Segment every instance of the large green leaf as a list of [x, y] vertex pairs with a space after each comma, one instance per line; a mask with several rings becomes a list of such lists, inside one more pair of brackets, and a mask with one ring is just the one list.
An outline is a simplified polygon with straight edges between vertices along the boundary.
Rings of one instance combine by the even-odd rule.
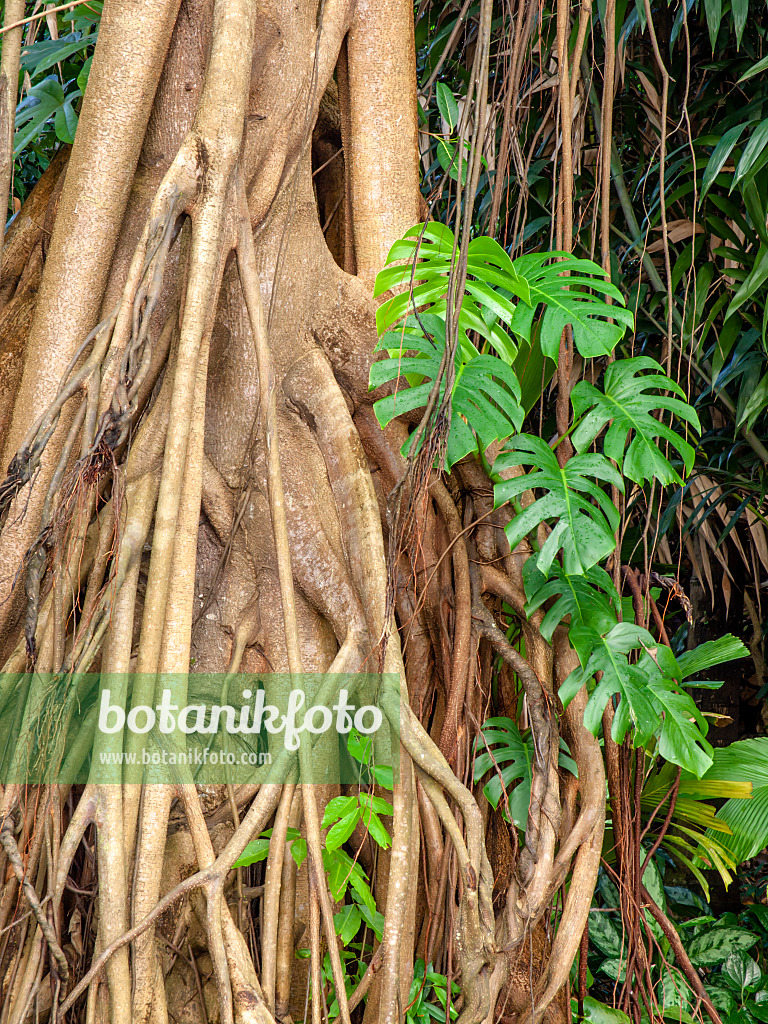
[[724, 963], [734, 952], [747, 950], [753, 947], [758, 941], [758, 936], [744, 929], [724, 928], [709, 928], [690, 941], [686, 950], [694, 966], [699, 967], [711, 966]]
[[[492, 717], [484, 722], [477, 743], [477, 753], [474, 765], [474, 779], [477, 783], [490, 772], [491, 777], [484, 787], [484, 794], [493, 807], [497, 808], [512, 782], [518, 783], [508, 798], [510, 815], [517, 827], [524, 831], [527, 825], [532, 777], [532, 766], [535, 754], [534, 738], [528, 729], [523, 735], [514, 720], [504, 717]], [[560, 766], [577, 776], [577, 769], [561, 738]]]
[[[513, 260], [493, 238], [478, 236], [468, 243], [465, 294], [460, 297], [459, 336], [473, 329], [490, 343], [504, 360], [511, 363], [518, 349], [500, 322], [529, 343], [538, 307], [545, 306], [540, 322], [540, 345], [544, 355], [557, 362], [563, 328], [571, 324], [577, 349], [586, 357], [610, 353], [634, 320], [618, 289], [608, 281], [600, 267], [590, 260], [578, 259], [567, 253], [533, 253]], [[387, 267], [377, 275], [374, 294], [378, 296], [391, 289], [407, 286], [407, 290], [382, 303], [377, 310], [377, 329], [380, 334], [417, 308], [445, 317], [449, 277], [457, 246], [453, 233], [443, 224], [430, 223], [413, 227], [389, 250]], [[603, 295], [612, 299], [613, 306], [604, 301]]]
[[[520, 387], [513, 370], [499, 358], [480, 354], [469, 344], [455, 352], [455, 380], [452, 392], [450, 428], [447, 443], [446, 468], [450, 469], [454, 463], [479, 447], [483, 452], [493, 441], [506, 439], [522, 425], [523, 411], [519, 403]], [[440, 372], [446, 343], [444, 321], [433, 313], [408, 317], [403, 328], [386, 333], [379, 341], [376, 351], [388, 350], [389, 358], [373, 363], [370, 373], [370, 387], [374, 388], [394, 380], [398, 382], [396, 392], [374, 403], [374, 410], [381, 426], [385, 426], [396, 416], [425, 406]], [[403, 455], [414, 449], [415, 440], [413, 436], [403, 445]], [[445, 394], [445, 374], [440, 379], [440, 398]], [[424, 336], [422, 325], [432, 336]]]
[[566, 616], [570, 616], [569, 639], [584, 664], [600, 635], [608, 632], [617, 620], [615, 608], [619, 606], [619, 598], [610, 575], [599, 566], [590, 567], [584, 575], [567, 575], [556, 561], [551, 567], [549, 579], [537, 569], [535, 556], [527, 560], [523, 569], [527, 601], [526, 612], [529, 617], [546, 602], [556, 598], [547, 610], [539, 627], [541, 635], [550, 642], [555, 629]]
[[729, 633], [717, 639], [706, 642], [689, 651], [684, 652], [678, 656], [677, 660], [684, 679], [702, 672], [717, 665], [749, 656], [749, 652], [743, 642]]
[[[378, 297], [392, 288], [407, 288], [380, 304], [376, 313], [377, 330], [380, 335], [408, 314], [421, 310], [446, 319], [449, 277], [454, 257], [455, 239], [453, 233], [442, 224], [431, 222], [411, 229], [389, 250], [387, 267], [377, 275], [373, 294]], [[511, 364], [517, 354], [517, 346], [501, 324], [511, 325], [515, 308], [508, 296], [519, 294], [530, 299], [526, 282], [518, 277], [509, 256], [493, 239], [480, 237], [470, 241], [467, 262], [467, 276], [458, 324], [460, 341], [466, 344], [468, 331], [473, 330], [490, 344], [504, 361]]]
[[532, 466], [532, 472], [497, 483], [493, 489], [496, 508], [512, 500], [528, 489], [542, 489], [546, 493], [524, 509], [520, 509], [505, 529], [511, 550], [542, 522], [553, 521], [551, 531], [538, 556], [538, 567], [546, 576], [558, 551], [562, 548], [564, 569], [567, 575], [580, 575], [606, 557], [615, 547], [614, 533], [619, 523], [619, 513], [604, 491], [593, 481], [597, 479], [613, 485], [623, 492], [624, 486], [621, 476], [604, 455], [584, 454], [574, 456], [561, 469], [554, 451], [541, 439], [531, 435], [520, 435], [510, 440], [494, 464], [494, 474], [500, 474], [517, 466]]
[[[581, 354], [588, 358], [609, 354], [634, 322], [633, 314], [625, 308], [623, 297], [616, 287], [606, 280], [601, 268], [589, 260], [573, 258], [570, 254], [545, 252], [521, 256], [514, 261], [514, 269], [518, 277], [526, 280], [530, 293], [530, 303], [518, 303], [511, 326], [516, 333], [529, 338], [537, 305], [544, 304], [540, 341], [543, 354], [557, 362], [562, 332], [567, 325], [572, 326], [574, 343]], [[614, 304], [610, 305], [601, 298], [596, 298], [592, 291], [611, 298]], [[558, 262], [551, 262], [557, 256]]]
[[[752, 784], [752, 799], [730, 797], [717, 812], [716, 818], [730, 829], [731, 834], [723, 836], [717, 829], [707, 829], [707, 837], [716, 836], [729, 852], [737, 864], [749, 859], [768, 846], [768, 737], [757, 737], [750, 739], [737, 741], [726, 747], [715, 749], [713, 765], [706, 774], [703, 781], [719, 782], [722, 788], [727, 782]], [[728, 795], [726, 790], [721, 795]]]
[[[670, 649], [659, 645], [647, 630], [626, 622], [615, 624], [605, 635], [599, 637], [585, 665], [571, 673], [560, 688], [560, 697], [565, 705], [597, 673], [603, 673], [585, 708], [584, 723], [596, 736], [601, 724], [602, 714], [609, 700], [616, 694], [620, 697], [613, 719], [612, 738], [620, 743], [631, 728], [635, 746], [644, 745], [656, 734], [659, 738], [659, 751], [665, 759], [686, 769], [698, 777], [712, 765], [712, 749], [706, 739], [706, 723], [690, 695], [681, 689], [679, 668]], [[634, 663], [627, 655], [640, 649], [644, 651]]]
[[[580, 420], [572, 435], [573, 444], [579, 452], [587, 449], [610, 422], [603, 444], [604, 453], [623, 467], [624, 476], [642, 485], [646, 479], [656, 478], [663, 484], [680, 484], [680, 478], [660, 449], [658, 438], [662, 438], [678, 451], [688, 472], [693, 466], [694, 448], [654, 413], [663, 412], [671, 413], [700, 430], [699, 420], [694, 410], [686, 401], [663, 394], [667, 391], [685, 398], [683, 390], [662, 372], [662, 367], [648, 356], [616, 360], [606, 368], [602, 392], [586, 381], [579, 382], [572, 391], [572, 402], [576, 418]], [[648, 375], [640, 375], [649, 370], [654, 372]]]

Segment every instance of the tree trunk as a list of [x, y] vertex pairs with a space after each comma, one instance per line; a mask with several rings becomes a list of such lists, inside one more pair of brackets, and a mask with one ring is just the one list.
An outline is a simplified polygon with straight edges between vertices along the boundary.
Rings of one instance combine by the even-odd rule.
[[[421, 219], [412, 5], [406, 0], [300, 0], [288, 6], [251, 0], [107, 0], [72, 155], [56, 158], [6, 239], [1, 281], [7, 304], [0, 320], [0, 442], [9, 474], [0, 486], [0, 642], [5, 673], [37, 670], [17, 705], [28, 723], [43, 698], [35, 679], [72, 672], [135, 673], [132, 705], [156, 702], [156, 673], [347, 672], [386, 670], [401, 680], [384, 707], [401, 734], [400, 777], [393, 792], [392, 847], [374, 860], [364, 834], [350, 840], [369, 867], [385, 931], [350, 1013], [367, 1023], [404, 1020], [417, 956], [438, 961], [461, 985], [461, 1024], [515, 1014], [520, 1021], [564, 1018], [563, 987], [586, 920], [602, 838], [604, 781], [600, 751], [572, 702], [564, 721], [580, 772], [581, 809], [566, 856], [557, 779], [557, 725], [521, 856], [502, 843], [492, 867], [485, 850], [485, 820], [471, 792], [470, 755], [498, 638], [477, 608], [480, 592], [519, 602], [523, 581], [497, 526], [465, 537], [462, 524], [483, 515], [488, 488], [473, 465], [462, 466], [451, 491], [434, 475], [419, 524], [419, 548], [386, 562], [391, 540], [387, 498], [405, 473], [402, 422], [381, 431], [372, 416], [367, 380], [377, 338], [372, 284], [393, 242]], [[265, 1022], [304, 1016], [310, 966], [294, 949], [310, 948], [315, 995], [323, 949], [330, 950], [343, 1022], [348, 1019], [324, 873], [312, 848], [320, 814], [338, 788], [268, 784], [237, 789], [131, 784], [46, 787], [31, 794], [10, 781], [3, 792], [2, 820], [10, 822], [4, 857], [16, 847], [45, 907], [25, 918], [16, 876], [9, 868], [0, 904], [0, 929], [20, 917], [1, 950], [3, 1021], [20, 1024], [35, 1012], [110, 1024]], [[274, 828], [261, 903], [244, 904], [231, 866], [248, 842], [271, 824]], [[538, 682], [553, 700], [569, 659], [542, 642], [534, 623], [523, 628]], [[575, 856], [562, 932], [549, 937], [549, 910]], [[298, 871], [282, 839], [303, 821], [311, 855]], [[470, 567], [478, 554], [497, 565], [470, 592]], [[505, 891], [493, 901], [493, 868], [507, 863]]]

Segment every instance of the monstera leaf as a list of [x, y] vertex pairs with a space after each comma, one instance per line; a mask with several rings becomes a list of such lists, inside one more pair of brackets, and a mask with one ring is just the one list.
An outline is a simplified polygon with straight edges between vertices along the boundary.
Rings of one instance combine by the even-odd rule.
[[[402, 261], [381, 271], [376, 278], [374, 296], [378, 296], [397, 286], [408, 286], [407, 290], [382, 303], [376, 313], [377, 330], [380, 335], [410, 312], [420, 309], [446, 319], [448, 281], [454, 254], [454, 235], [446, 226], [436, 223], [415, 226], [390, 248], [387, 262]], [[459, 338], [465, 341], [467, 331], [473, 330], [490, 344], [507, 364], [511, 364], [517, 353], [517, 345], [499, 323], [511, 325], [515, 309], [509, 295], [522, 295], [525, 301], [530, 301], [530, 294], [525, 281], [518, 278], [511, 260], [502, 247], [491, 238], [480, 237], [470, 241], [467, 263], [467, 278], [459, 319]]]
[[[589, 358], [609, 354], [634, 322], [633, 314], [625, 308], [623, 298], [618, 289], [607, 280], [601, 268], [590, 260], [575, 258], [568, 253], [548, 252], [522, 256], [513, 261], [516, 274], [525, 280], [530, 292], [530, 302], [517, 304], [511, 327], [514, 332], [529, 340], [536, 308], [542, 303], [545, 307], [541, 327], [541, 346], [545, 356], [557, 361], [562, 333], [566, 326], [571, 325], [575, 346], [583, 356]], [[594, 297], [593, 292], [612, 298], [614, 304], [610, 305], [602, 299]]]
[[529, 489], [545, 490], [545, 494], [525, 509], [520, 509], [505, 530], [512, 551], [522, 539], [544, 521], [556, 520], [539, 554], [537, 563], [540, 571], [547, 576], [558, 551], [562, 548], [564, 572], [568, 575], [582, 575], [612, 551], [615, 545], [614, 534], [619, 522], [619, 513], [608, 497], [595, 482], [595, 478], [614, 485], [623, 493], [624, 485], [620, 475], [604, 455], [586, 454], [573, 456], [561, 469], [554, 452], [542, 439], [531, 435], [521, 435], [510, 440], [494, 464], [494, 475], [519, 466], [531, 466], [533, 470], [523, 476], [501, 481], [494, 488], [495, 507], [499, 507]]
[[[457, 348], [455, 356], [455, 379], [452, 392], [450, 427], [447, 442], [446, 469], [472, 451], [485, 450], [493, 441], [506, 439], [521, 426], [524, 414], [520, 404], [520, 386], [512, 369], [498, 358], [478, 354], [474, 347], [468, 342]], [[433, 314], [424, 314], [417, 317], [408, 317], [403, 328], [386, 333], [379, 341], [376, 351], [387, 350], [389, 357], [371, 366], [369, 387], [373, 388], [393, 380], [398, 382], [396, 393], [374, 402], [374, 410], [381, 426], [385, 426], [396, 416], [425, 406], [440, 372], [446, 342], [444, 320]], [[415, 435], [411, 435], [402, 448], [403, 455], [415, 453], [417, 449]], [[443, 374], [439, 392], [441, 399], [445, 391], [445, 378]], [[429, 331], [431, 338], [424, 335], [423, 330]]]
[[[520, 781], [508, 797], [510, 816], [519, 829], [526, 830], [532, 778], [532, 766], [535, 755], [534, 739], [529, 729], [522, 733], [514, 721], [505, 717], [495, 717], [485, 720], [477, 742], [477, 754], [474, 765], [474, 780], [478, 783], [487, 773], [492, 772], [491, 777], [484, 787], [484, 794], [494, 808], [498, 807], [511, 783]], [[578, 771], [575, 763], [568, 753], [564, 741], [560, 740], [559, 765], [577, 777]]]
[[[512, 261], [504, 249], [492, 238], [480, 235], [468, 243], [466, 283], [458, 321], [460, 338], [473, 329], [493, 347], [500, 357], [511, 365], [518, 348], [502, 324], [530, 344], [533, 326], [539, 307], [545, 307], [539, 326], [539, 341], [543, 355], [557, 362], [563, 328], [571, 325], [576, 346], [585, 357], [609, 354], [634, 320], [617, 288], [607, 281], [598, 264], [560, 252], [525, 255]], [[377, 328], [379, 335], [410, 312], [420, 309], [445, 317], [450, 272], [457, 252], [456, 240], [450, 229], [440, 224], [430, 223], [412, 228], [389, 251], [387, 268], [377, 275], [374, 296], [378, 296], [393, 288], [407, 286], [407, 290], [382, 303], [377, 310]], [[614, 304], [609, 306], [601, 296], [610, 296]]]
[[536, 557], [530, 557], [523, 567], [524, 582], [527, 599], [526, 612], [529, 617], [550, 599], [556, 598], [546, 612], [539, 627], [540, 634], [550, 642], [555, 629], [566, 616], [570, 617], [568, 630], [569, 640], [584, 664], [593, 649], [597, 639], [617, 622], [615, 608], [620, 606], [620, 599], [609, 573], [599, 566], [590, 567], [583, 575], [567, 575], [556, 561], [551, 565], [549, 580], [536, 566]]
[[[645, 745], [658, 733], [660, 755], [699, 777], [712, 765], [712, 748], [706, 739], [706, 723], [690, 695], [682, 689], [680, 668], [671, 650], [659, 644], [647, 630], [624, 621], [615, 625], [598, 640], [585, 665], [570, 674], [558, 692], [565, 704], [599, 672], [601, 676], [590, 697], [584, 715], [584, 725], [597, 736], [603, 712], [609, 700], [616, 694], [620, 697], [614, 716], [611, 733], [615, 742], [621, 742], [631, 727], [635, 746]], [[644, 650], [635, 663], [629, 659], [630, 652]]]
[[[603, 452], [623, 468], [624, 475], [640, 485], [654, 477], [664, 484], [681, 484], [679, 476], [660, 449], [658, 439], [661, 438], [678, 451], [688, 473], [693, 465], [695, 449], [668, 425], [652, 415], [657, 412], [669, 412], [688, 422], [699, 432], [700, 424], [696, 412], [687, 404], [683, 390], [662, 372], [662, 367], [653, 359], [645, 356], [611, 362], [605, 371], [603, 392], [584, 380], [573, 388], [571, 398], [576, 418], [581, 420], [572, 435], [572, 441], [578, 452], [587, 449], [607, 424], [611, 423], [603, 442]], [[681, 396], [683, 400], [665, 395], [665, 391]], [[650, 375], [637, 375], [647, 370], [655, 371]]]

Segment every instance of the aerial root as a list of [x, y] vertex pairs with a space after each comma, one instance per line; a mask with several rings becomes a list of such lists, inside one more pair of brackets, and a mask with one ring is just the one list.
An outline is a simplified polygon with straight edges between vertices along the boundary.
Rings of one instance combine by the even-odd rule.
[[54, 930], [39, 900], [34, 887], [27, 877], [13, 833], [13, 819], [8, 816], [0, 829], [0, 842], [7, 856], [17, 880], [22, 889], [43, 934], [56, 966], [56, 971], [60, 982], [67, 983], [69, 976], [69, 967]]

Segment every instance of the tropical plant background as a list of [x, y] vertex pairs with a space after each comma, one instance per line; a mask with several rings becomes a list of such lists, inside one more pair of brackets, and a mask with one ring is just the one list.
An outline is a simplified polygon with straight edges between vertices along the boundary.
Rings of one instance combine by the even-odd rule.
[[[506, 529], [512, 550], [529, 534], [534, 544], [525, 572], [526, 615], [543, 615], [542, 635], [550, 641], [564, 619], [580, 661], [562, 699], [598, 674], [585, 721], [597, 736], [620, 695], [613, 736], [623, 760], [615, 767], [628, 805], [621, 811], [613, 788], [593, 909], [569, 978], [572, 1014], [602, 1024], [666, 1019], [688, 1024], [713, 1008], [727, 1024], [768, 1021], [768, 686], [765, 658], [768, 600], [768, 10], [755, 0], [582, 0], [582, 4], [421, 0], [413, 7], [419, 84], [419, 141], [425, 220], [395, 244], [377, 282], [379, 343], [370, 386], [395, 385], [374, 407], [380, 427], [435, 400], [434, 419], [412, 430], [402, 449], [414, 465], [442, 465], [447, 474], [469, 457], [487, 473], [497, 508], [511, 502], [517, 513]], [[13, 218], [56, 154], [73, 142], [103, 5], [94, 0], [60, 11], [34, 0], [23, 39], [9, 216]], [[536, 756], [531, 701], [506, 658], [492, 663], [492, 698], [473, 728], [468, 781], [487, 802], [491, 830], [505, 830], [515, 849], [525, 844]], [[378, 848], [388, 849], [386, 783], [376, 796], [341, 796], [325, 809], [325, 866], [328, 871], [350, 995], [361, 981], [383, 922], [366, 877], [342, 848], [363, 817]], [[414, 1021], [454, 1019], [461, 996], [446, 943], [417, 960], [407, 1017]], [[493, 606], [509, 650], [526, 653], [518, 612], [498, 593]], [[269, 832], [252, 842], [236, 866], [255, 874], [270, 849]], [[326, 1014], [340, 1013], [329, 957], [322, 972]], [[559, 740], [560, 778], [576, 774], [568, 745]], [[668, 930], [642, 904], [644, 890], [663, 909]], [[634, 850], [634, 893], [627, 894], [624, 862]], [[307, 855], [298, 832], [288, 832], [298, 864]], [[623, 817], [634, 831], [620, 843], [612, 826]], [[701, 981], [705, 997], [693, 987], [683, 959]], [[564, 393], [574, 414], [562, 430]], [[331, 241], [336, 208], [323, 225]]]

